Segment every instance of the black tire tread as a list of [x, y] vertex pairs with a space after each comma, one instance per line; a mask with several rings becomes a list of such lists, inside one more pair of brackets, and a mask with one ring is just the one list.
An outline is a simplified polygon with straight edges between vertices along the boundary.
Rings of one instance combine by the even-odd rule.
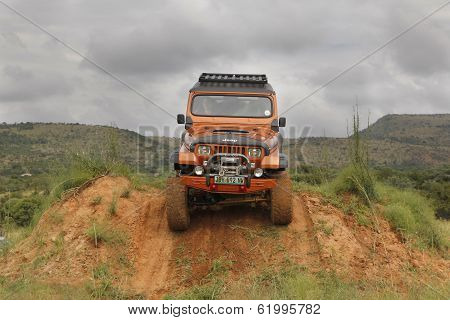
[[292, 183], [289, 174], [286, 172], [277, 177], [277, 185], [272, 189], [271, 194], [271, 204], [270, 217], [273, 224], [278, 225], [286, 225], [292, 222], [293, 216], [293, 204]]
[[173, 231], [183, 231], [188, 229], [190, 222], [190, 216], [186, 201], [187, 197], [187, 193], [186, 186], [180, 183], [179, 178], [175, 177], [176, 178], [169, 178], [167, 183], [166, 194], [166, 210], [167, 220], [169, 228]]

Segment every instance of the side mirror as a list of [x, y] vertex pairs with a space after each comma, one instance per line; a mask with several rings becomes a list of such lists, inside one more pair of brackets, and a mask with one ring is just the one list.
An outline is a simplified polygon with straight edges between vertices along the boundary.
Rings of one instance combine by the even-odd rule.
[[178, 114], [177, 117], [177, 123], [180, 124], [185, 124], [185, 118], [184, 114]]
[[286, 118], [284, 117], [280, 117], [279, 120], [279, 127], [285, 127], [286, 125]]

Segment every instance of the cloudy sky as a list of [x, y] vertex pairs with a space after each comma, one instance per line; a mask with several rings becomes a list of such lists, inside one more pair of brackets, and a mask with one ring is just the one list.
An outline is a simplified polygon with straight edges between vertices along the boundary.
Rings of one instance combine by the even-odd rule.
[[[125, 81], [173, 114], [184, 113], [188, 90], [202, 72], [249, 73], [266, 73], [277, 93], [281, 112], [344, 69], [440, 5], [444, 0], [322, 1], [229, 0], [225, 1], [171, 1], [51, 0], [30, 1], [22, 0], [1, 0], [17, 9], [53, 34]], [[38, 121], [45, 122], [74, 122], [94, 124], [116, 124], [120, 127], [135, 130], [141, 125], [168, 126], [175, 127], [173, 119], [51, 38], [0, 4], [0, 122]], [[366, 117], [369, 109], [372, 121], [388, 113], [450, 113], [450, 4], [428, 20], [393, 43], [326, 88], [287, 113], [288, 123], [297, 127], [312, 126], [312, 135], [344, 136], [346, 132], [346, 120], [351, 118], [353, 104], [357, 96], [362, 114]]]

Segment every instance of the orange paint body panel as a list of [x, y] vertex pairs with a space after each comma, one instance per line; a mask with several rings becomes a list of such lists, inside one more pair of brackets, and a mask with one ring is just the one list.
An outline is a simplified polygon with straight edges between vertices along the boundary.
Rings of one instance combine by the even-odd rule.
[[251, 184], [249, 188], [245, 186], [236, 185], [214, 184], [214, 180], [211, 176], [210, 181], [210, 186], [206, 185], [206, 177], [188, 176], [183, 176], [180, 178], [180, 182], [188, 187], [202, 190], [210, 192], [227, 193], [231, 194], [254, 193], [273, 188], [276, 184], [276, 179], [258, 179], [254, 178], [251, 180]]

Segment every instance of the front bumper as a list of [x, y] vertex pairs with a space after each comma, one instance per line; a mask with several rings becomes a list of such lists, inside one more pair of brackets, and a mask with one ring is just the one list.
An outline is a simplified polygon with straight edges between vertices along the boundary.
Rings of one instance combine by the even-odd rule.
[[249, 187], [245, 185], [236, 185], [214, 184], [214, 178], [210, 177], [209, 187], [206, 182], [206, 177], [202, 176], [180, 176], [181, 183], [189, 187], [206, 191], [210, 192], [221, 193], [233, 194], [254, 193], [274, 188], [276, 185], [276, 179], [252, 178]]

